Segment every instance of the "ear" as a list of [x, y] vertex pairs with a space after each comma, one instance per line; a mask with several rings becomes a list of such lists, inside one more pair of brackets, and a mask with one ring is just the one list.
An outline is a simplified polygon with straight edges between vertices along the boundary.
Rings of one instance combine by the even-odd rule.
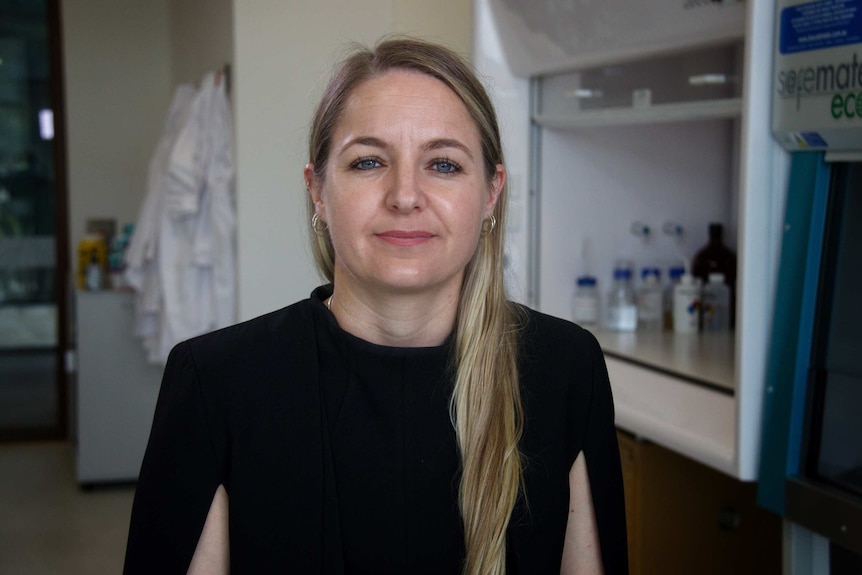
[[307, 192], [308, 192], [315, 207], [315, 211], [322, 217], [323, 203], [321, 195], [321, 183], [314, 171], [314, 165], [309, 163], [304, 166], [303, 175]]
[[504, 187], [506, 182], [507, 176], [505, 167], [501, 164], [497, 164], [496, 166], [494, 175], [490, 183], [489, 190], [489, 194], [485, 208], [485, 218], [489, 217], [493, 212], [497, 202]]

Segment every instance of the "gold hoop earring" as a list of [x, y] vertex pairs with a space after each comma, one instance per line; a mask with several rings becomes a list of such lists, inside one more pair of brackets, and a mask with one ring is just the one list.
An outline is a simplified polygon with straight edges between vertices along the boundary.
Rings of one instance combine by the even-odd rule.
[[482, 224], [481, 235], [484, 237], [489, 235], [494, 229], [496, 225], [497, 221], [494, 215], [490, 215], [488, 219], [484, 220]]
[[311, 219], [311, 227], [314, 233], [319, 236], [323, 237], [327, 235], [328, 225], [326, 222], [320, 219], [317, 213], [314, 213]]

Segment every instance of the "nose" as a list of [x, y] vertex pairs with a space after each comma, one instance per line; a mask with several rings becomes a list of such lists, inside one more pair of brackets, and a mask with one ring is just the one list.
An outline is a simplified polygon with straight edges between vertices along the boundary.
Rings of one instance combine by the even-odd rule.
[[391, 171], [392, 176], [387, 183], [387, 191], [386, 202], [389, 209], [403, 213], [408, 213], [416, 209], [422, 209], [424, 202], [424, 195], [422, 191], [419, 171], [407, 165], [402, 165]]

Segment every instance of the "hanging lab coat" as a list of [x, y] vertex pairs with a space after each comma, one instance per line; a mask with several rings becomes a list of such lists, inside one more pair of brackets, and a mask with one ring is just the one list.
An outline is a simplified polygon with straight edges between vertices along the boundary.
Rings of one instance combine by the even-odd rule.
[[235, 214], [232, 122], [224, 84], [215, 73], [208, 73], [182, 115], [174, 133], [165, 137], [167, 153], [160, 147], [157, 151], [159, 172], [154, 178], [159, 184], [152, 207], [145, 202], [141, 217], [147, 239], [155, 237], [155, 257], [132, 286], [141, 286], [137, 331], [143, 338], [150, 362], [164, 363], [172, 347], [180, 341], [234, 323], [236, 318]]
[[125, 276], [130, 286], [136, 291], [135, 301], [135, 335], [142, 339], [149, 360], [158, 363], [158, 356], [161, 318], [163, 306], [159, 273], [159, 240], [165, 193], [168, 161], [179, 133], [188, 119], [196, 91], [192, 85], [180, 85], [175, 91], [163, 132], [149, 166], [146, 195], [129, 245], [125, 254], [126, 271]]

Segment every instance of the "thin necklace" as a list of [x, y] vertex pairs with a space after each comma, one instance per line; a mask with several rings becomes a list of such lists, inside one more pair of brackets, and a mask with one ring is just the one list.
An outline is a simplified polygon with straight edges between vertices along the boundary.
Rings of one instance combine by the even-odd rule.
[[332, 303], [334, 299], [334, 295], [332, 295], [327, 301], [327, 308], [330, 312], [331, 310]]

